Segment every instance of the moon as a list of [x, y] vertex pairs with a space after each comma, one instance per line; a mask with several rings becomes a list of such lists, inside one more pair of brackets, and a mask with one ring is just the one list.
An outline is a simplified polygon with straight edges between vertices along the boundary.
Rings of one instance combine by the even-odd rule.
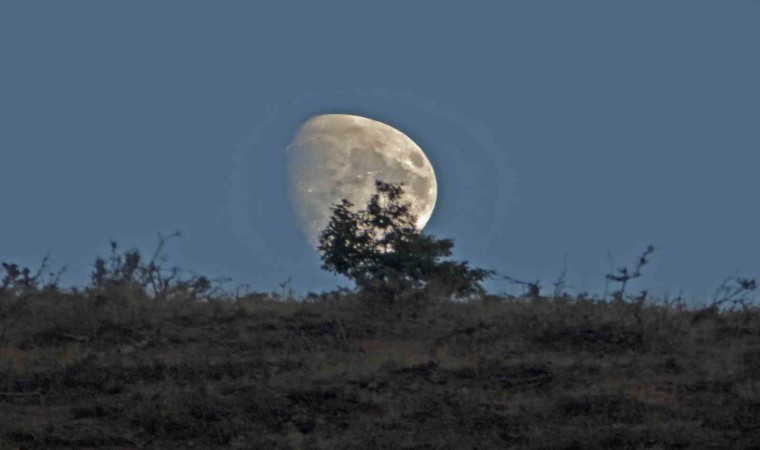
[[346, 199], [352, 203], [355, 211], [366, 208], [371, 196], [376, 193], [375, 179], [395, 184], [403, 183], [402, 203], [408, 204], [410, 212], [417, 217], [416, 228], [422, 230], [431, 217], [437, 198], [437, 182], [433, 167], [422, 149], [410, 138], [400, 131], [384, 123], [361, 116], [342, 114], [326, 114], [312, 117], [300, 127], [286, 150], [289, 196], [303, 232], [311, 245], [316, 246], [322, 231], [329, 223], [332, 206]]

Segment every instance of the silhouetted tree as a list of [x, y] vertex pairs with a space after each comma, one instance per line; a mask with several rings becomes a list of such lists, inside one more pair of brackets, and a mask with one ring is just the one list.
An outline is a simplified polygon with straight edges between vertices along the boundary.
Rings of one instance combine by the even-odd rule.
[[434, 290], [445, 295], [460, 298], [483, 293], [481, 281], [492, 276], [495, 272], [489, 270], [468, 268], [468, 262], [444, 261], [440, 259], [450, 256], [454, 241], [447, 239], [438, 239], [420, 232], [415, 226], [416, 218], [409, 210], [408, 205], [401, 204], [402, 185], [387, 184], [378, 180], [376, 184], [377, 193], [372, 196], [365, 210], [355, 212], [350, 209], [355, 205], [345, 199], [332, 207], [332, 215], [328, 225], [321, 233], [318, 246], [322, 259], [324, 270], [344, 275], [353, 280], [362, 291], [380, 292], [390, 296], [408, 289], [421, 289]]

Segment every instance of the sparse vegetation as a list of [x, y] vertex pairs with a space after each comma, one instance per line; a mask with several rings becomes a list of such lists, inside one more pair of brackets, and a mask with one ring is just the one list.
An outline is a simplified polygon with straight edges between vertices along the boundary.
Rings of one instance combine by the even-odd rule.
[[[562, 292], [560, 279], [552, 296], [541, 296], [539, 282], [519, 282], [531, 288], [526, 296], [476, 294], [463, 303], [438, 296], [460, 292], [426, 288], [450, 244], [417, 236], [429, 252], [426, 260], [413, 251], [385, 259], [373, 251], [347, 253], [327, 264], [363, 282], [381, 275], [381, 266], [395, 268], [403, 286], [394, 286], [395, 302], [382, 303], [366, 285], [293, 299], [285, 281], [279, 294], [227, 292], [220, 281], [198, 276], [182, 279], [178, 269], [164, 270], [160, 253], [166, 239], [162, 238], [152, 259], [145, 263], [137, 250], [122, 251], [112, 242], [110, 257], [94, 261], [91, 284], [81, 289], [59, 290], [55, 274], [43, 281], [46, 264], [37, 272], [4, 262], [0, 275], [0, 449], [69, 448], [130, 449], [218, 448], [223, 449], [314, 449], [655, 448], [759, 448], [760, 439], [760, 309], [750, 297], [756, 288], [755, 280], [740, 278], [723, 284], [710, 305], [689, 308], [681, 298], [660, 300], [625, 294], [625, 281], [641, 274], [649, 248], [633, 272], [622, 271], [612, 280], [623, 284], [610, 301]], [[407, 313], [401, 300], [411, 298], [437, 305]], [[396, 313], [376, 314], [379, 307]]]

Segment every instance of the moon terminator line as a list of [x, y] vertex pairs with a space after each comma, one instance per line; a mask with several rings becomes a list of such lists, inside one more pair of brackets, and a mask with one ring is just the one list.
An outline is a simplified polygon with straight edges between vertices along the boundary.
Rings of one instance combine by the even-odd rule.
[[432, 165], [423, 151], [412, 139], [397, 129], [378, 121], [359, 116], [343, 114], [326, 114], [312, 117], [301, 126], [287, 149], [288, 169], [288, 183], [291, 202], [295, 210], [302, 229], [310, 244], [317, 246], [319, 234], [328, 224], [332, 205], [346, 198], [358, 209], [363, 209], [375, 191], [375, 181], [380, 180], [387, 183], [404, 185], [404, 202], [409, 204], [410, 212], [417, 217], [417, 228], [422, 230], [431, 217], [437, 197], [437, 181]]

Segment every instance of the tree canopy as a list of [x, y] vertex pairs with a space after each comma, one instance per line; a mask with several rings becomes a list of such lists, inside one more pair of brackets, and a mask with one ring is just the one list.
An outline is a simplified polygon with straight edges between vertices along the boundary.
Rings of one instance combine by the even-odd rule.
[[346, 276], [354, 281], [359, 288], [366, 291], [380, 291], [392, 294], [408, 289], [426, 289], [458, 298], [485, 292], [479, 283], [495, 274], [490, 270], [469, 268], [467, 261], [462, 262], [441, 260], [451, 255], [453, 241], [449, 239], [439, 239], [423, 233], [415, 227], [416, 217], [410, 212], [408, 204], [402, 204], [403, 185], [388, 184], [377, 180], [375, 193], [364, 210], [352, 211], [353, 204], [345, 199], [332, 207], [332, 215], [327, 227], [321, 233], [318, 246], [322, 259], [322, 269]]

